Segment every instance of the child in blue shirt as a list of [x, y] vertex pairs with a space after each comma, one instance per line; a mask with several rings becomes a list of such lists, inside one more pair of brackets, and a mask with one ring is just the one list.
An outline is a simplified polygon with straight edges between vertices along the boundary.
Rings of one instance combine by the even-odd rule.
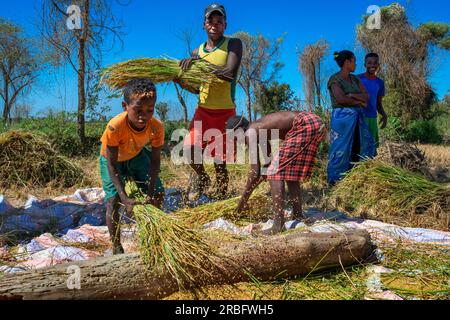
[[385, 128], [387, 124], [387, 115], [383, 109], [382, 100], [385, 95], [385, 85], [383, 80], [376, 76], [376, 74], [380, 67], [379, 56], [375, 53], [370, 53], [366, 55], [365, 60], [366, 73], [359, 75], [359, 77], [364, 85], [369, 95], [369, 100], [366, 108], [363, 108], [364, 118], [376, 143], [377, 148], [379, 145], [379, 130], [377, 120], [377, 114], [379, 113], [381, 117], [380, 121], [381, 129]]

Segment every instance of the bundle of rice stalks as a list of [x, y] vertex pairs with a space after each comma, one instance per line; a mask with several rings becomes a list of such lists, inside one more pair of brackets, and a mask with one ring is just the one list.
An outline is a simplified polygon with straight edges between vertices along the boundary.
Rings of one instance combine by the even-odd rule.
[[151, 79], [155, 83], [161, 83], [170, 82], [178, 78], [183, 82], [194, 88], [199, 89], [202, 84], [206, 83], [223, 82], [212, 73], [217, 68], [205, 60], [195, 60], [187, 71], [183, 72], [179, 65], [180, 61], [176, 60], [161, 58], [143, 58], [116, 64], [106, 69], [103, 74], [102, 82], [117, 90], [124, 88], [131, 79], [135, 78], [146, 77]]
[[428, 178], [432, 177], [425, 155], [416, 145], [408, 143], [404, 143], [386, 142], [380, 149], [378, 157], [380, 160], [409, 171], [413, 172], [417, 172], [422, 174]]
[[[181, 221], [150, 205], [140, 205], [135, 207], [134, 211], [134, 215], [137, 225], [139, 244], [141, 256], [145, 264], [150, 268], [169, 272], [176, 280], [181, 289], [186, 283], [195, 284], [199, 284], [201, 281], [198, 276], [209, 274], [214, 268], [219, 266], [217, 262], [217, 255], [214, 248], [206, 242], [198, 232], [189, 228]], [[144, 199], [140, 197], [141, 202]]]
[[30, 132], [20, 131], [10, 131], [0, 135], [0, 185], [6, 188], [19, 185], [30, 187], [43, 187], [50, 182], [55, 182], [65, 187], [71, 187], [82, 182], [84, 178], [84, 174], [82, 169], [69, 161], [70, 160], [58, 154], [44, 137]]
[[392, 222], [394, 216], [408, 217], [412, 220], [416, 219], [418, 214], [428, 214], [424, 222], [430, 226], [430, 218], [437, 218], [436, 224], [444, 229], [448, 229], [450, 217], [450, 189], [444, 185], [430, 181], [420, 175], [406, 171], [400, 168], [375, 159], [361, 163], [348, 173], [342, 181], [337, 184], [332, 194], [333, 198], [340, 210], [359, 212], [366, 210], [376, 217], [388, 222]]
[[187, 208], [177, 211], [176, 214], [179, 217], [189, 225], [197, 228], [215, 220], [222, 218], [232, 222], [247, 221], [265, 221], [270, 218], [273, 214], [271, 207], [271, 200], [268, 196], [261, 194], [255, 194], [250, 199], [248, 203], [249, 210], [245, 211], [240, 214], [235, 213], [240, 199], [239, 197], [216, 202], [209, 203], [195, 208]]

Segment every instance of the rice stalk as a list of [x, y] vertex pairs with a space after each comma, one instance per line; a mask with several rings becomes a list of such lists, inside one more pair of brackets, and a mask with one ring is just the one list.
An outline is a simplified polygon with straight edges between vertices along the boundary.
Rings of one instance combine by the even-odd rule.
[[[189, 228], [184, 223], [173, 216], [167, 214], [153, 206], [149, 205], [139, 205], [134, 208], [134, 215], [137, 225], [137, 232], [139, 240], [139, 250], [144, 263], [151, 269], [155, 269], [162, 272], [167, 271], [177, 282], [180, 288], [184, 288], [186, 284], [200, 284], [203, 276], [211, 276], [214, 269], [219, 266], [216, 253], [212, 246], [204, 240], [202, 236], [199, 232]], [[143, 197], [137, 200], [143, 201]]]
[[445, 185], [430, 181], [418, 174], [412, 173], [395, 166], [376, 159], [372, 159], [359, 164], [345, 176], [343, 180], [337, 184], [332, 193], [332, 197], [340, 209], [349, 211], [368, 210], [377, 217], [384, 218], [395, 216], [411, 217], [418, 214], [427, 214], [442, 221], [448, 229], [450, 214], [450, 189]]
[[273, 214], [271, 210], [271, 202], [270, 198], [262, 194], [254, 194], [248, 202], [249, 210], [243, 212], [238, 214], [236, 211], [240, 197], [233, 198], [222, 201], [208, 203], [199, 207], [182, 209], [177, 211], [176, 214], [181, 219], [190, 226], [198, 228], [208, 223], [216, 220], [222, 218], [235, 223], [245, 221], [247, 222], [264, 221], [271, 217]]
[[101, 83], [105, 83], [113, 89], [119, 90], [125, 87], [129, 81], [135, 78], [145, 77], [149, 78], [155, 83], [165, 83], [178, 79], [196, 89], [199, 89], [202, 84], [207, 83], [217, 83], [224, 82], [213, 74], [217, 67], [202, 59], [193, 61], [190, 68], [186, 71], [182, 71], [179, 65], [179, 60], [163, 58], [144, 58], [124, 62], [113, 65], [104, 70]]

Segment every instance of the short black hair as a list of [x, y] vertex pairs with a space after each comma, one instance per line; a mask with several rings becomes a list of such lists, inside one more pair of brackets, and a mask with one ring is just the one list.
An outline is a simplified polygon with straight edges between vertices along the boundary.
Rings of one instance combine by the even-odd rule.
[[376, 53], [371, 52], [371, 53], [366, 54], [365, 58], [365, 62], [368, 58], [375, 58], [379, 59], [379, 55]]
[[334, 59], [341, 68], [343, 67], [346, 60], [350, 60], [355, 57], [355, 55], [352, 51], [346, 50], [342, 50], [344, 51], [336, 52], [334, 54]]
[[150, 78], [136, 78], [131, 80], [130, 80], [123, 90], [124, 98], [125, 103], [130, 103], [133, 96], [136, 95], [140, 95], [144, 96], [146, 95], [150, 95], [151, 92], [156, 92], [156, 87]]
[[245, 131], [247, 131], [250, 125], [250, 122], [243, 116], [236, 116], [232, 117], [227, 120], [226, 129], [229, 130], [236, 130], [241, 128]]

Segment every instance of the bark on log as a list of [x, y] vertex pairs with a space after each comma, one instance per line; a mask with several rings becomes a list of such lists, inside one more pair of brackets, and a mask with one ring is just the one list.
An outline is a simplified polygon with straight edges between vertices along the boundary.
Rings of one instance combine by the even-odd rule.
[[[367, 232], [362, 230], [341, 233], [307, 234], [298, 232], [271, 237], [254, 239], [243, 242], [222, 244], [218, 252], [223, 255], [222, 270], [213, 270], [211, 277], [200, 276], [196, 287], [208, 284], [230, 284], [249, 281], [248, 273], [263, 281], [282, 277], [286, 278], [310, 273], [313, 269], [317, 271], [360, 263], [373, 255], [374, 247]], [[123, 255], [62, 265], [0, 277], [0, 299], [130, 299], [162, 299], [179, 290], [177, 283], [168, 273], [145, 269], [138, 253]], [[68, 290], [67, 282], [72, 273], [68, 273], [68, 266], [79, 266], [81, 273], [81, 289]]]

